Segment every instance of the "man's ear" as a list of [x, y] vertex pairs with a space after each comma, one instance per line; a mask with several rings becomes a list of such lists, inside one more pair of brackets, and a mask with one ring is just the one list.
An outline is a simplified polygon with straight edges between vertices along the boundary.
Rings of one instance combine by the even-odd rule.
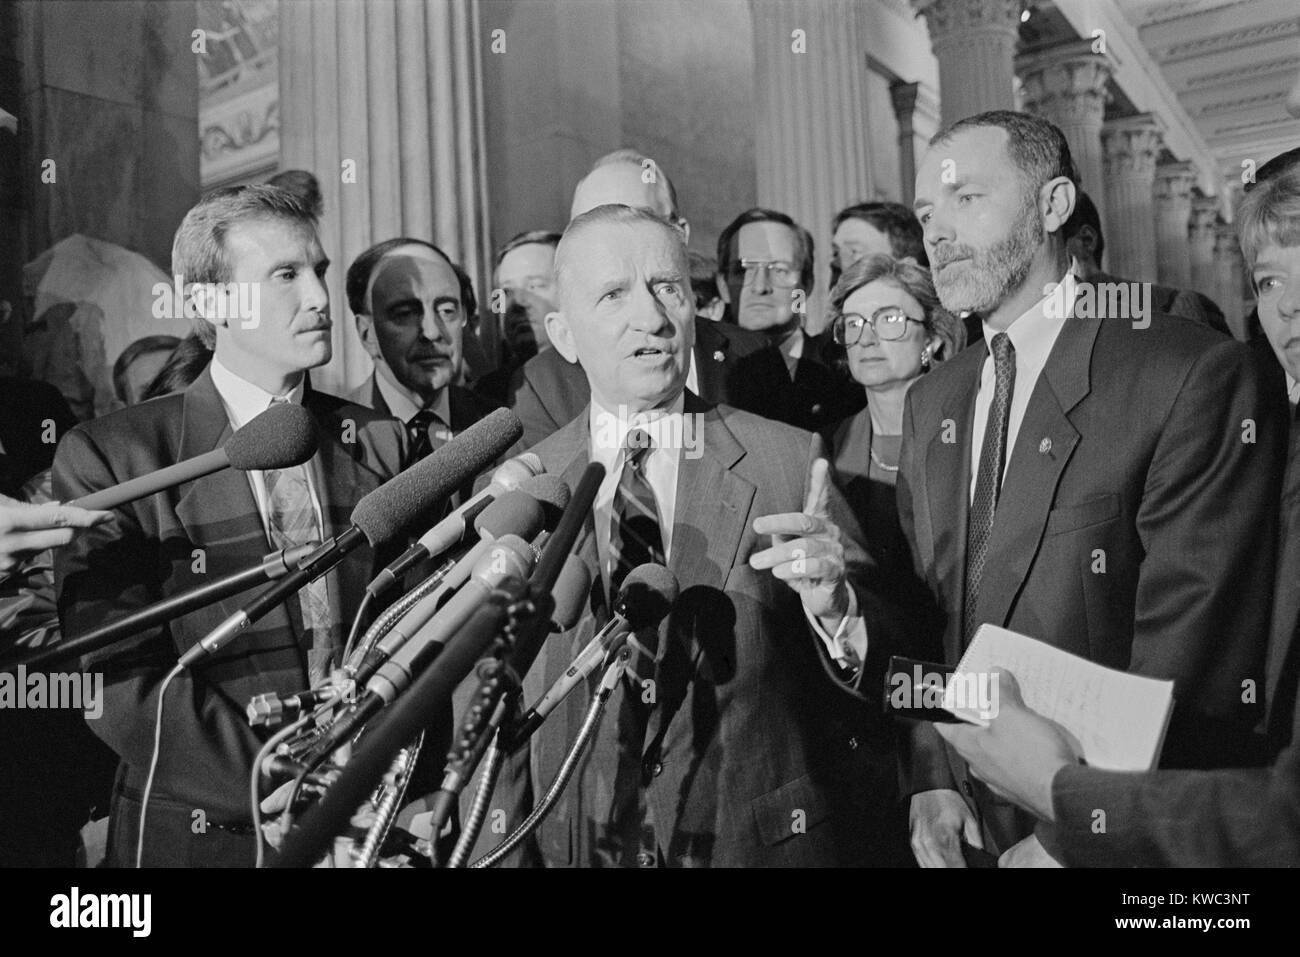
[[691, 229], [690, 224], [687, 219], [683, 217], [679, 217], [676, 223], [683, 237], [683, 245], [689, 245]]
[[724, 274], [720, 271], [716, 273], [716, 284], [719, 297], [725, 305], [731, 305], [731, 294]]
[[355, 315], [356, 328], [364, 349], [373, 360], [378, 361], [382, 359], [382, 354], [379, 347], [372, 317], [363, 313]]
[[192, 283], [184, 293], [187, 312], [198, 320], [203, 321], [214, 327], [214, 335], [217, 328], [228, 327], [228, 317], [233, 314], [232, 310], [222, 308], [217, 301], [218, 291], [214, 284]]
[[1077, 197], [1076, 185], [1068, 177], [1056, 177], [1043, 186], [1040, 195], [1045, 212], [1043, 218], [1044, 227], [1048, 233], [1059, 232], [1074, 211]]
[[575, 340], [567, 320], [562, 311], [554, 311], [547, 313], [544, 320], [546, 331], [552, 345], [570, 364], [579, 362]]

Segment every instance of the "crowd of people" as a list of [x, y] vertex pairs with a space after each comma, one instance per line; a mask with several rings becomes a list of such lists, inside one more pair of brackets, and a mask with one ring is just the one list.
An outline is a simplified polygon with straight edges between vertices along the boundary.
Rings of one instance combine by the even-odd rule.
[[[149, 337], [122, 352], [112, 379], [124, 409], [78, 425], [56, 391], [25, 379], [0, 382], [0, 628], [5, 652], [44, 648], [259, 561], [268, 551], [342, 534], [359, 499], [503, 406], [524, 426], [518, 446], [572, 486], [592, 461], [607, 469], [578, 550], [594, 584], [578, 624], [548, 642], [524, 680], [524, 700], [536, 700], [610, 618], [621, 581], [642, 561], [667, 565], [680, 585], [676, 606], [621, 679], [587, 759], [514, 863], [550, 866], [1022, 866], [1300, 864], [1300, 742], [1295, 741], [1300, 604], [1300, 149], [1262, 165], [1235, 218], [1257, 303], [1251, 342], [1234, 341], [1221, 309], [1202, 294], [1102, 272], [1104, 228], [1057, 127], [1029, 114], [1000, 111], [965, 118], [938, 133], [919, 163], [913, 209], [889, 202], [859, 202], [834, 217], [827, 329], [809, 335], [805, 308], [820, 267], [810, 230], [778, 209], [746, 209], [720, 232], [714, 259], [688, 250], [692, 229], [665, 165], [626, 148], [601, 157], [575, 186], [568, 224], [539, 223], [499, 247], [487, 296], [445, 252], [423, 237], [386, 237], [345, 265], [347, 310], [375, 371], [345, 398], [314, 389], [308, 372], [329, 362], [339, 309], [328, 297], [319, 194], [306, 174], [205, 194], [176, 230], [171, 268], [186, 285], [258, 284], [259, 321], [249, 324], [204, 298], [185, 338]], [[8, 864], [95, 862], [87, 819], [109, 813], [102, 855], [108, 866], [251, 866], [265, 837], [249, 814], [248, 779], [265, 737], [243, 713], [251, 696], [308, 689], [335, 669], [366, 583], [392, 555], [353, 557], [250, 627], [207, 664], [168, 674], [237, 605], [220, 601], [83, 657], [81, 669], [103, 675], [102, 714], [89, 721], [24, 713], [25, 730], [5, 733], [5, 808], [26, 835], [5, 849]], [[1129, 774], [1088, 767], [1071, 736], [1024, 705], [1009, 674], [998, 715], [984, 728], [896, 718], [882, 702], [891, 655], [953, 666], [984, 623], [1006, 627], [1108, 667], [1173, 681], [1176, 703], [1157, 771]], [[286, 401], [308, 409], [322, 438], [315, 456], [292, 469], [218, 472], [106, 512], [62, 504], [216, 448], [259, 413]], [[556, 777], [595, 688], [571, 696], [508, 763], [490, 805], [513, 829]], [[1092, 288], [1146, 283], [1150, 312], [1139, 317]]]

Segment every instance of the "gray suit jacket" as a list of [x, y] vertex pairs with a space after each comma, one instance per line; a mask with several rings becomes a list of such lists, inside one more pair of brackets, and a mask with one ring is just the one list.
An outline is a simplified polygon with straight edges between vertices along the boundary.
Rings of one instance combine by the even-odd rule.
[[[1156, 315], [1146, 330], [1121, 319], [1071, 319], [1063, 328], [1029, 402], [1004, 478], [977, 609], [979, 621], [1010, 628], [1108, 666], [1175, 681], [1176, 707], [1162, 758], [1163, 767], [1217, 767], [1264, 759], [1249, 730], [1260, 721], [1279, 488], [1287, 434], [1282, 396], [1262, 387], [1259, 361], [1246, 347], [1186, 320]], [[949, 663], [960, 658], [974, 400], [987, 347], [980, 342], [917, 381], [908, 394], [898, 492], [899, 513], [914, 559], [947, 620], [940, 647]], [[1034, 821], [985, 791], [929, 725], [919, 725], [911, 738], [911, 793], [940, 787], [959, 790], [984, 818], [987, 848], [1003, 850], [1032, 831]], [[1257, 693], [1242, 694], [1248, 680]]]
[[[686, 412], [702, 421], [702, 457], [681, 459], [670, 561], [682, 594], [659, 636], [669, 650], [660, 671], [659, 704], [653, 713], [642, 758], [649, 782], [645, 790], [665, 862], [675, 866], [857, 865], [906, 863], [905, 828], [897, 810], [892, 730], [883, 717], [877, 693], [874, 708], [842, 690], [820, 641], [810, 630], [797, 594], [766, 571], [751, 570], [748, 556], [770, 544], [751, 530], [755, 517], [802, 510], [810, 464], [821, 452], [821, 441], [810, 434], [733, 409], [706, 405], [688, 392]], [[593, 752], [542, 826], [524, 859], [556, 866], [593, 864], [609, 836], [601, 832], [616, 747], [612, 734], [625, 689], [619, 684]], [[587, 689], [579, 689], [553, 713], [508, 771], [491, 807], [506, 810], [510, 828], [519, 822], [541, 789], [551, 782], [588, 706]], [[595, 582], [589, 611], [575, 629], [550, 640], [525, 681], [525, 701], [535, 702], [608, 616], [591, 523], [579, 551]], [[574, 484], [588, 463], [589, 427], [585, 412], [534, 449], [551, 472]], [[861, 683], [879, 689], [894, 624], [887, 608], [857, 587], [872, 646]], [[853, 582], [862, 587], [871, 574], [839, 492], [832, 490], [831, 514], [844, 531]]]

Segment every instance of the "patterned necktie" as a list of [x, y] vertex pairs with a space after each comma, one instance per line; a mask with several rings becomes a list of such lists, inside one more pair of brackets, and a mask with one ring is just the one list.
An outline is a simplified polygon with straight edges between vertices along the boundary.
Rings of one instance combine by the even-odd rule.
[[[631, 571], [639, 565], [650, 562], [665, 564], [665, 557], [657, 498], [644, 473], [645, 464], [653, 445], [649, 434], [640, 429], [631, 429], [625, 441], [624, 465], [613, 499], [610, 545], [610, 587], [611, 597], [616, 599], [623, 582]], [[648, 648], [636, 639], [636, 635], [628, 635], [627, 646], [631, 651], [626, 672], [637, 688], [644, 688], [646, 681], [653, 681], [657, 673], [658, 648]]]
[[450, 438], [450, 434], [443, 426], [440, 420], [432, 410], [426, 408], [419, 411], [405, 424], [409, 441], [409, 450], [406, 463], [407, 466], [419, 461], [446, 442]]
[[[312, 503], [305, 464], [286, 469], [265, 471], [264, 476], [267, 496], [270, 543], [277, 549], [324, 540]], [[309, 680], [313, 686], [325, 676], [333, 665], [332, 656], [340, 649], [330, 613], [326, 580], [322, 577], [314, 580], [298, 592], [305, 636], [309, 640], [308, 665]], [[272, 404], [281, 404], [284, 399], [275, 399]]]
[[977, 600], [988, 551], [1006, 458], [1010, 407], [1015, 375], [1015, 349], [1005, 332], [993, 336], [991, 347], [995, 368], [995, 385], [982, 444], [974, 496], [969, 513], [963, 627], [963, 645], [969, 643], [979, 623], [976, 619]]

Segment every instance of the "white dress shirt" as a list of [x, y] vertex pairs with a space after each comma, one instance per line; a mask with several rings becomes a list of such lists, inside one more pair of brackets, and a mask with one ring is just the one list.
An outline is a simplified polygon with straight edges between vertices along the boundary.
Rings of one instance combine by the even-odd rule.
[[1293, 410], [1300, 402], [1300, 383], [1287, 372], [1286, 376], [1288, 392], [1288, 399]]
[[[273, 399], [278, 398], [232, 372], [214, 356], [211, 361], [211, 377], [225, 409], [232, 428], [236, 431], [270, 407]], [[250, 469], [246, 474], [252, 488], [267, 539], [271, 543], [268, 498], [264, 471]], [[323, 538], [325, 527], [317, 487], [317, 480], [310, 460], [304, 469], [317, 524]], [[303, 380], [283, 398], [290, 402], [300, 405], [305, 388]]]
[[[405, 425], [425, 407], [418, 396], [393, 378], [391, 370], [386, 363], [377, 363], [375, 369], [375, 380], [379, 391], [391, 414]], [[449, 390], [444, 388], [439, 390], [433, 401], [428, 407], [445, 427], [446, 436], [440, 436], [445, 442], [451, 438], [451, 429], [449, 403]]]
[[798, 364], [803, 355], [804, 343], [804, 336], [802, 328], [797, 328], [781, 341], [778, 346], [786, 365], [788, 373], [793, 381], [796, 374]]
[[[1006, 332], [1015, 350], [1015, 376], [1010, 406], [1006, 453], [1001, 481], [1011, 460], [1017, 436], [1035, 386], [1062, 328], [1072, 315], [1077, 288], [1077, 278], [1068, 271], [1064, 278], [1042, 299], [1011, 323]], [[999, 332], [985, 323], [983, 327], [985, 340], [989, 347], [975, 401], [971, 453], [970, 497], [973, 501], [989, 411], [995, 389], [995, 367], [991, 347], [993, 338]], [[1049, 302], [1066, 304], [1061, 316], [1051, 316], [1045, 307]]]
[[[670, 563], [680, 460], [684, 431], [684, 393], [680, 393], [668, 408], [636, 413], [626, 418], [603, 407], [593, 395], [589, 415], [589, 454], [591, 462], [598, 462], [605, 467], [606, 473], [595, 499], [593, 510], [598, 556], [608, 599], [613, 600], [608, 587], [613, 571], [610, 548], [613, 514], [613, 500], [626, 458], [624, 446], [628, 432], [641, 427], [650, 437], [654, 446], [643, 458], [643, 473], [656, 497], [666, 564]], [[806, 618], [834, 660], [858, 668], [866, 657], [867, 642], [865, 622], [858, 612], [856, 597], [850, 587], [849, 609], [834, 634], [827, 631], [818, 619], [804, 608]]]

